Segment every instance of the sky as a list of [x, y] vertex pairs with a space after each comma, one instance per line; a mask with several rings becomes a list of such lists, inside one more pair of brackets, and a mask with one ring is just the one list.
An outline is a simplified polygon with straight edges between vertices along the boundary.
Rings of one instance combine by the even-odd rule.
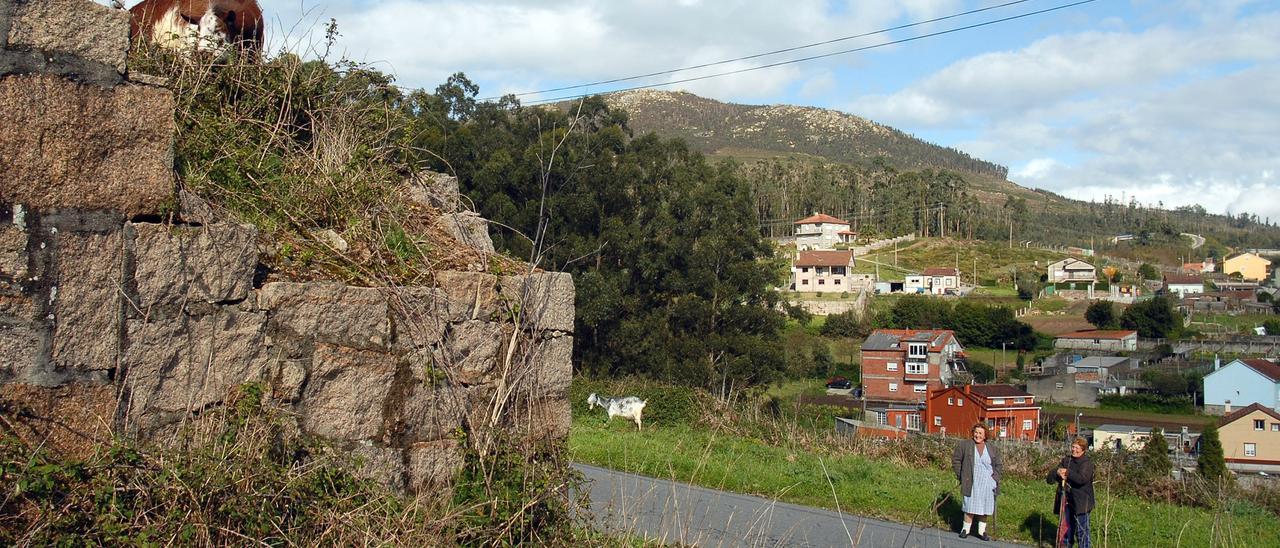
[[[543, 90], [698, 65], [862, 34], [866, 36], [784, 54], [732, 62], [706, 69], [541, 95], [521, 95], [524, 102], [637, 85], [661, 84], [701, 75], [870, 46], [861, 51], [720, 77], [659, 87], [744, 104], [792, 104], [836, 109], [886, 124], [929, 141], [1008, 166], [1010, 181], [1084, 200], [1120, 199], [1167, 207], [1198, 204], [1215, 213], [1249, 212], [1280, 223], [1280, 2], [1245, 0], [1103, 0], [935, 36], [931, 34], [1070, 4], [1078, 0], [1028, 0], [997, 8], [1008, 0], [792, 0], [261, 0], [269, 23], [268, 40], [273, 47], [315, 51], [323, 47], [323, 23], [335, 19], [340, 35], [332, 51], [394, 74], [401, 86], [433, 89], [454, 72], [463, 72], [481, 87], [480, 97]], [[895, 30], [889, 29], [982, 8], [988, 11]]]

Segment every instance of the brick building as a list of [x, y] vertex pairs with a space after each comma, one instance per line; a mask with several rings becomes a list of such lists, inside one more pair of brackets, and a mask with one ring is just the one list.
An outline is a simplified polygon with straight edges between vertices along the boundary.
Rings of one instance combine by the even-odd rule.
[[983, 422], [990, 426], [989, 439], [1001, 439], [1036, 440], [1040, 421], [1040, 406], [1036, 404], [1034, 395], [1010, 385], [1000, 384], [955, 386], [930, 391], [927, 399], [922, 421], [926, 432], [962, 437], [967, 436], [973, 424]]
[[940, 389], [951, 384], [957, 373], [967, 373], [963, 348], [951, 330], [904, 330], [880, 329], [873, 332], [862, 345], [861, 356], [863, 388], [867, 399], [875, 401], [924, 402], [930, 389]]

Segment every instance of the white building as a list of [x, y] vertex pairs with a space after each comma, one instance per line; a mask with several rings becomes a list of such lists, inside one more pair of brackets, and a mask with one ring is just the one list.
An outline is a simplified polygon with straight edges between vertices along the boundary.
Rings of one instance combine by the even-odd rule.
[[827, 250], [834, 249], [835, 244], [849, 241], [850, 237], [857, 235], [849, 231], [850, 224], [846, 221], [824, 214], [820, 213], [795, 222], [796, 227], [795, 234], [797, 250], [805, 251], [810, 250]]
[[792, 267], [791, 289], [800, 292], [836, 293], [854, 290], [853, 285], [853, 277], [854, 257], [852, 251], [799, 251]]
[[1047, 274], [1047, 283], [1069, 283], [1080, 282], [1095, 283], [1097, 279], [1096, 267], [1076, 258], [1067, 258], [1048, 265]]

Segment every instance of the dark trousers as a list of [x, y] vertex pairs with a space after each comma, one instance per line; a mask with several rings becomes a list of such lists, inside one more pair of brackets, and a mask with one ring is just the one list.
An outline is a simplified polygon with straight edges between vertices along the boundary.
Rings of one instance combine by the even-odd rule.
[[1091, 548], [1091, 537], [1089, 521], [1089, 513], [1076, 514], [1068, 504], [1067, 509], [1070, 518], [1068, 521], [1068, 529], [1065, 542], [1067, 546], [1072, 546], [1073, 544], [1079, 548]]

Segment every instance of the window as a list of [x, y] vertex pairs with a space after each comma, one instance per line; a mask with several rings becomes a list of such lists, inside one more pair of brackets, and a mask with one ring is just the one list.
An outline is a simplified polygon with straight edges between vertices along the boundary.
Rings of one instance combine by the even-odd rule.
[[1055, 389], [1058, 390], [1062, 390], [1064, 387], [1064, 383], [1060, 382], [1056, 382], [1058, 383], [1055, 383]]
[[911, 343], [909, 346], [909, 350], [908, 355], [915, 357], [922, 357], [927, 355], [927, 345], [922, 344]]
[[963, 406], [964, 400], [963, 398], [959, 398], [958, 400], [957, 398], [956, 405], [959, 406]]
[[898, 366], [897, 362], [887, 362], [886, 367], [888, 372], [889, 371], [896, 371], [898, 370]]
[[837, 278], [837, 279], [834, 280], [834, 284], [836, 285], [840, 285], [841, 284], [841, 280]]
[[1256, 457], [1256, 443], [1244, 443], [1244, 453], [1246, 457]]
[[1265, 421], [1261, 419], [1255, 419], [1253, 422], [1255, 431], [1261, 431], [1265, 429]]
[[805, 279], [806, 280], [802, 280], [801, 283], [803, 285], [807, 285], [809, 284], [809, 280]]
[[927, 384], [914, 384], [913, 389], [915, 393], [925, 393], [927, 390]]
[[840, 266], [836, 266], [838, 267], [832, 267], [832, 273], [838, 275], [845, 275], [846, 273], [846, 267]]
[[950, 407], [951, 406], [955, 405], [955, 401], [954, 397], [948, 397], [947, 403]]
[[809, 268], [807, 267], [802, 267], [801, 270], [802, 273], [807, 273], [809, 272]]
[[918, 414], [912, 414], [907, 416], [907, 429], [913, 431], [921, 431], [921, 416]]
[[1272, 423], [1271, 426], [1271, 431], [1274, 432], [1280, 432], [1280, 423]]
[[898, 389], [898, 384], [896, 383], [889, 383], [889, 391], [892, 392], [896, 392]]
[[942, 424], [942, 417], [939, 415], [935, 415], [934, 420], [934, 426], [939, 428]]
[[928, 366], [927, 362], [908, 362], [907, 364], [906, 373], [914, 375], [923, 375], [928, 373]]
[[992, 400], [992, 404], [995, 405], [1004, 405], [1005, 403], [1005, 399], [1001, 398], [997, 398]]
[[1029, 419], [1024, 419], [1022, 425], [1022, 429], [1025, 431], [1029, 431], [1033, 429], [1033, 421]]
[[818, 285], [825, 285], [825, 279], [819, 279], [818, 281]]
[[1023, 404], [1026, 402], [1025, 398], [1015, 398], [1014, 401], [1015, 404]]

